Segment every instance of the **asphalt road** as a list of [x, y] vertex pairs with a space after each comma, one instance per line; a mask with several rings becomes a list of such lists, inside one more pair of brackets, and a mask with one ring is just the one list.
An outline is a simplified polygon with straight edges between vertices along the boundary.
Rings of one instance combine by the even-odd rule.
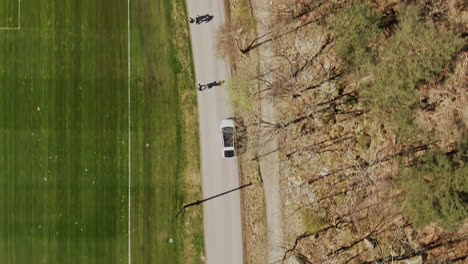
[[[198, 92], [198, 103], [200, 131], [201, 163], [203, 190], [204, 199], [239, 186], [239, 180], [237, 162], [237, 158], [229, 159], [223, 159], [221, 149], [221, 136], [219, 128], [221, 120], [233, 116], [232, 108], [229, 102], [225, 85]], [[208, 264], [218, 264], [243, 263], [243, 250], [240, 202], [240, 193], [237, 191], [203, 203], [205, 243], [206, 256]], [[189, 16], [194, 18], [198, 15], [210, 14], [215, 16], [210, 22], [201, 24], [191, 24], [191, 32], [193, 55], [195, 67], [195, 74], [197, 83], [205, 84], [213, 81], [230, 79], [230, 68], [227, 59], [221, 59], [216, 57], [216, 38], [217, 30], [224, 22], [224, 2], [219, 0], [187, 0]]]

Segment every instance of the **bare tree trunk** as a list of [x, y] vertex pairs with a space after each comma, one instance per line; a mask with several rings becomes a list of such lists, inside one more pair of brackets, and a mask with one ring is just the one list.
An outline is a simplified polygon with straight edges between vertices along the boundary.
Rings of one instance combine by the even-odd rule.
[[333, 74], [333, 75], [321, 81], [320, 82], [307, 87], [297, 93], [296, 92], [293, 96], [294, 99], [296, 99], [302, 96], [305, 92], [316, 89], [320, 87], [324, 84], [328, 82], [334, 81], [338, 79], [343, 75], [341, 74]]
[[293, 73], [290, 76], [290, 78], [295, 78], [312, 62], [320, 55], [323, 53], [323, 52], [329, 45], [333, 40], [331, 36], [329, 35], [328, 34], [325, 41], [322, 45], [319, 50], [313, 57], [309, 59], [300, 67]]
[[382, 218], [380, 222], [365, 236], [358, 240], [356, 240], [350, 244], [346, 246], [343, 246], [327, 254], [328, 257], [334, 256], [346, 251], [352, 248], [358, 244], [369, 238], [374, 235], [380, 233], [380, 231], [379, 231], [382, 226], [381, 225], [385, 226], [385, 218]]
[[[236, 39], [236, 44], [240, 52], [244, 54], [248, 54], [251, 51], [265, 44], [278, 39], [293, 32], [295, 32], [304, 27], [308, 25], [318, 21], [318, 19], [312, 19], [304, 23], [294, 27], [294, 28], [283, 33], [278, 33], [279, 30], [269, 32], [261, 36], [256, 38], [250, 42], [251, 43], [246, 46], [248, 47], [243, 48], [239, 46], [238, 39]], [[265, 37], [269, 35], [273, 35], [270, 37]], [[266, 39], [262, 40], [260, 40], [264, 38]]]
[[349, 223], [349, 222], [340, 217], [335, 219], [335, 223], [332, 225], [330, 225], [321, 229], [314, 233], [306, 232], [296, 237], [295, 241], [292, 247], [288, 248], [285, 252], [283, 256], [283, 262], [285, 261], [290, 253], [296, 251], [298, 245], [300, 241], [311, 236], [315, 236], [315, 238], [318, 238], [329, 230], [334, 228], [338, 228], [343, 225]]
[[340, 195], [345, 194], [351, 191], [358, 189], [359, 185], [357, 183], [353, 183], [355, 184], [352, 184], [351, 188], [347, 189], [344, 190], [339, 192], [328, 195], [317, 200], [318, 204], [319, 203], [327, 199], [335, 197]]
[[295, 251], [298, 245], [301, 240], [309, 237], [313, 235], [312, 233], [308, 232], [304, 232], [304, 233], [296, 237], [295, 241], [292, 247], [286, 250], [283, 256], [283, 257], [282, 261], [284, 262], [287, 258], [290, 253]]
[[[331, 138], [320, 142], [309, 145], [297, 150], [287, 153], [285, 157], [290, 158], [295, 155], [307, 151], [311, 151], [314, 149], [323, 149], [340, 143], [347, 140], [352, 139], [354, 138], [354, 134], [350, 133], [347, 134], [338, 136], [338, 137]], [[347, 136], [351, 134], [353, 136]]]

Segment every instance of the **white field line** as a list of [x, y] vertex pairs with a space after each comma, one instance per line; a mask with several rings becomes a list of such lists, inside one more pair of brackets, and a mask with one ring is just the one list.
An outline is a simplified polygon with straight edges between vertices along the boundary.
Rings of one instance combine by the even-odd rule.
[[18, 31], [21, 27], [21, 0], [18, 0]]
[[130, 76], [131, 78], [130, 44], [130, 40], [131, 36], [130, 31], [130, 0], [127, 0], [127, 23], [128, 41], [127, 45], [128, 67], [128, 77], [127, 75], [128, 81], [128, 176], [128, 234], [128, 264], [131, 264], [131, 81]]
[[17, 27], [0, 27], [0, 30], [20, 30], [21, 28], [21, 0], [18, 0], [18, 19], [17, 23], [18, 21]]

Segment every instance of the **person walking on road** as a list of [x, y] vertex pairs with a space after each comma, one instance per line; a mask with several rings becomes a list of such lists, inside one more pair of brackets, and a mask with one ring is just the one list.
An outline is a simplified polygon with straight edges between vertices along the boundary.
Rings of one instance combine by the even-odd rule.
[[201, 91], [206, 90], [204, 89], [209, 89], [215, 86], [220, 86], [226, 81], [222, 80], [218, 80], [220, 81], [215, 81], [205, 84], [198, 84], [197, 87], [198, 90]]
[[192, 24], [193, 23], [200, 24], [204, 22], [207, 23], [212, 20], [214, 16], [209, 14], [205, 14], [207, 15], [201, 15], [203, 16], [197, 15], [195, 18], [195, 19], [191, 17], [187, 17], [187, 21]]

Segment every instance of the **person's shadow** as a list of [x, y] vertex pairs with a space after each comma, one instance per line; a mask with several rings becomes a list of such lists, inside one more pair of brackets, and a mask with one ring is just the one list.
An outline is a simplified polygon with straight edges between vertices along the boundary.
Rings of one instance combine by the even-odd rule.
[[207, 23], [213, 19], [214, 17], [213, 15], [205, 14], [207, 15], [198, 16], [197, 15], [196, 20], [198, 24], [205, 22], [203, 23]]
[[206, 23], [212, 20], [214, 17], [213, 15], [206, 15], [206, 17], [203, 21]]

